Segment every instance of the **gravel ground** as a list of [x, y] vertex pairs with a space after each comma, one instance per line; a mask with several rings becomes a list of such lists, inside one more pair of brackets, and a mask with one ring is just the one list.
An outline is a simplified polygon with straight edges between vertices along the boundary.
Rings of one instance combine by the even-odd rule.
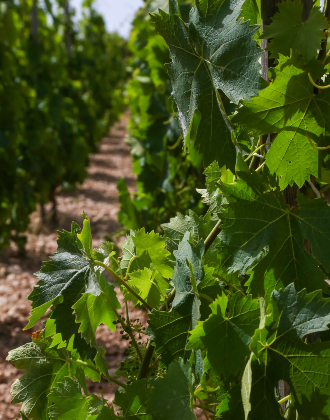
[[[126, 133], [127, 116], [124, 116], [112, 129], [110, 135], [102, 140], [97, 154], [91, 155], [88, 176], [82, 185], [71, 191], [58, 191], [56, 196], [57, 208], [57, 220], [56, 225], [49, 224], [43, 227], [41, 223], [39, 208], [31, 217], [31, 223], [27, 234], [26, 255], [21, 258], [14, 244], [0, 256], [0, 420], [11, 420], [19, 416], [20, 404], [11, 405], [10, 386], [23, 372], [18, 371], [9, 363], [5, 361], [8, 351], [31, 341], [31, 333], [44, 327], [41, 320], [34, 328], [27, 331], [22, 331], [27, 322], [30, 311], [30, 303], [27, 298], [38, 279], [32, 274], [39, 270], [42, 262], [49, 259], [56, 249], [56, 230], [70, 230], [71, 221], [75, 221], [81, 225], [82, 220], [80, 216], [84, 210], [91, 221], [93, 236], [93, 246], [100, 246], [106, 234], [110, 234], [118, 230], [117, 215], [119, 207], [116, 182], [119, 177], [123, 177], [126, 181], [131, 192], [135, 187], [135, 179], [131, 172], [132, 166], [129, 149], [123, 140]], [[118, 327], [115, 332], [111, 332], [106, 326], [100, 325], [97, 331], [98, 342], [106, 349], [106, 359], [110, 367], [110, 375], [114, 372], [125, 354], [125, 349], [129, 343], [121, 339]], [[108, 383], [103, 379], [100, 385], [89, 382], [89, 391], [100, 395], [100, 390], [110, 403], [113, 399], [117, 385]], [[138, 318], [145, 321], [145, 314], [131, 306], [130, 310], [131, 318]], [[51, 213], [51, 206], [49, 203], [46, 207], [46, 219]], [[124, 238], [120, 237], [114, 240], [119, 244], [123, 244]], [[205, 419], [201, 413], [197, 413], [199, 419]], [[122, 295], [118, 294], [120, 300]]]

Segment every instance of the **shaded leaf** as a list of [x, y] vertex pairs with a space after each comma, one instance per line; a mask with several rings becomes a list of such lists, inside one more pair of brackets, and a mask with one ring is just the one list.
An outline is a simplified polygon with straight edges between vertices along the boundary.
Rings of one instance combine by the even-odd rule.
[[130, 385], [129, 384], [124, 392], [116, 391], [115, 396], [114, 403], [120, 407], [122, 411], [121, 419], [149, 420], [153, 420], [153, 418], [146, 410], [146, 406], [151, 390], [146, 387], [146, 380], [142, 378], [142, 380], [134, 382]]
[[[189, 340], [188, 349], [201, 349], [207, 351], [207, 357], [212, 367], [217, 375], [222, 375], [225, 380], [232, 375], [243, 371], [246, 359], [250, 354], [249, 345], [256, 329], [258, 328], [260, 312], [259, 307], [259, 301], [252, 299], [251, 295], [244, 297], [238, 292], [229, 298], [224, 294], [214, 302], [210, 304], [212, 313], [206, 321], [199, 322], [196, 327], [191, 333]], [[227, 313], [227, 307], [229, 303], [229, 313]]]
[[169, 47], [172, 62], [168, 67], [173, 90], [172, 94], [178, 109], [178, 114], [182, 130], [187, 140], [196, 136], [195, 145], [197, 149], [203, 156], [205, 167], [216, 159], [221, 167], [225, 165], [234, 171], [236, 156], [235, 148], [231, 140], [232, 128], [224, 113], [222, 105], [219, 101], [218, 88], [232, 101], [236, 103], [242, 99], [249, 99], [257, 94], [260, 87], [260, 68], [259, 59], [262, 53], [253, 40], [257, 27], [250, 27], [248, 22], [237, 21], [243, 1], [235, 0], [197, 2], [195, 7], [190, 12], [188, 25], [183, 22], [175, 0], [171, 0], [169, 15], [159, 10], [159, 15], [152, 15], [152, 19], [158, 32], [163, 36]]
[[185, 364], [181, 361], [175, 361], [169, 365], [167, 374], [153, 383], [153, 388], [147, 406], [148, 412], [152, 413], [158, 420], [166, 420], [170, 419], [177, 420], [196, 420], [196, 416], [192, 411], [190, 407], [191, 389], [191, 370], [189, 362]]
[[271, 58], [278, 58], [278, 54], [289, 56], [291, 48], [295, 52], [302, 55], [306, 63], [315, 56], [318, 49], [320, 49], [321, 40], [324, 39], [324, 30], [330, 28], [326, 18], [317, 6], [313, 7], [305, 21], [302, 20], [303, 8], [303, 4], [298, 0], [293, 1], [278, 3], [279, 12], [272, 19], [272, 23], [264, 28], [264, 31], [261, 37], [263, 39], [271, 39], [266, 50], [271, 51]]

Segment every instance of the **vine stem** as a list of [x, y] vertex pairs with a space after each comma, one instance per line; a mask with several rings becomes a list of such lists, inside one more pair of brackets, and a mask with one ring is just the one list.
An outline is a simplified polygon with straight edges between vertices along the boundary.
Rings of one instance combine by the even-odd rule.
[[126, 273], [125, 280], [129, 279], [128, 278], [128, 277], [130, 270], [132, 262], [137, 258], [137, 256], [133, 256], [130, 260]]
[[266, 143], [261, 144], [259, 147], [258, 147], [244, 160], [245, 162], [249, 160], [250, 158], [254, 156], [254, 154], [266, 145]]
[[124, 388], [126, 388], [126, 384], [125, 384], [108, 374], [109, 375], [105, 375], [99, 371], [96, 367], [85, 362], [80, 360], [76, 360], [69, 358], [65, 360], [74, 363], [76, 363], [83, 366], [88, 368], [98, 373], [99, 374], [104, 376], [109, 380]]
[[[131, 328], [130, 325], [126, 324], [118, 313], [113, 304], [111, 301], [111, 300], [104, 292], [104, 294], [110, 305], [112, 309], [116, 315], [121, 324], [123, 329], [130, 337], [132, 341], [133, 346], [134, 346], [141, 361], [142, 361], [143, 357], [139, 347], [136, 341]], [[127, 308], [127, 303], [125, 300], [126, 310]], [[126, 313], [128, 312], [127, 310]]]
[[262, 163], [255, 171], [257, 172], [261, 169], [263, 169], [261, 168], [265, 165], [266, 161]]
[[208, 296], [202, 293], [199, 293], [198, 296], [207, 300], [212, 303], [213, 303], [213, 300]]
[[118, 280], [121, 285], [122, 285], [134, 296], [150, 311], [152, 310], [152, 307], [146, 302], [120, 277], [110, 268], [105, 264], [100, 261], [96, 260], [94, 260], [94, 263], [102, 267], [106, 270]]
[[220, 225], [221, 226], [223, 222], [220, 220], [219, 220], [214, 227], [206, 239], [205, 238], [204, 245], [205, 249], [204, 253], [208, 252], [207, 251], [210, 247], [213, 242], [221, 231]]
[[290, 394], [286, 396], [277, 402], [280, 404], [280, 405], [289, 400], [290, 398], [291, 400], [291, 394]]
[[199, 399], [200, 404], [203, 411], [203, 413], [207, 420], [210, 420], [208, 415], [207, 414], [205, 407], [202, 401], [202, 400]]
[[[312, 142], [311, 138], [305, 133], [305, 135], [308, 139], [310, 144], [311, 144], [311, 146], [317, 150], [325, 150], [330, 149], [330, 145], [328, 146], [321, 147], [315, 146]], [[329, 86], [330, 88], [330, 85]]]
[[330, 85], [322, 86], [319, 85], [315, 83], [310, 73], [308, 73], [308, 75], [309, 79], [313, 86], [319, 89], [326, 89], [330, 88]]
[[180, 137], [179, 135], [178, 139], [175, 144], [171, 146], [167, 146], [167, 149], [170, 150], [174, 150], [180, 143], [182, 139], [182, 135], [180, 133]]

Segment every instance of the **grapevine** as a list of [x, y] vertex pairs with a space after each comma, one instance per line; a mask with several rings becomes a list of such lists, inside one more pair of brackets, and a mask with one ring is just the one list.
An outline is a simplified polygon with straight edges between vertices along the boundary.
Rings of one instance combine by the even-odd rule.
[[[131, 77], [128, 85], [127, 92], [131, 115], [128, 126], [128, 137], [126, 141], [130, 147], [133, 163], [133, 171], [137, 176], [137, 190], [131, 198], [124, 180], [120, 179], [117, 184], [121, 206], [118, 219], [127, 229], [135, 229], [144, 227], [149, 231], [158, 227], [160, 223], [165, 222], [179, 211], [183, 213], [190, 208], [197, 214], [202, 214], [206, 207], [200, 201], [196, 188], [203, 188], [204, 181], [201, 157], [191, 148], [191, 152], [187, 153], [182, 150], [182, 139], [172, 103], [169, 99], [171, 91], [171, 84], [164, 65], [169, 59], [169, 51], [165, 41], [156, 32], [147, 13], [157, 10], [157, 5], [149, 1], [144, 7], [138, 11], [133, 22], [133, 27], [128, 45], [132, 55], [130, 62]], [[180, 7], [186, 19], [191, 5], [184, 1], [180, 1]]]
[[[119, 254], [108, 241], [93, 250], [90, 220], [84, 215], [82, 229], [74, 222], [70, 232], [59, 232], [57, 250], [51, 260], [44, 263], [37, 275], [39, 281], [30, 295], [32, 309], [27, 330], [48, 312], [44, 330], [33, 337], [32, 342], [10, 352], [7, 359], [18, 368], [27, 371], [12, 386], [13, 403], [22, 402], [22, 419], [89, 419], [195, 420], [195, 408], [202, 410], [205, 419], [266, 420], [329, 419], [330, 319], [330, 210], [325, 192], [329, 186], [330, 98], [329, 81], [327, 37], [329, 27], [330, 3], [326, 2], [324, 10], [306, 1], [282, 1], [271, 17], [266, 14], [276, 2], [240, 0], [196, 1], [187, 18], [182, 18], [177, 0], [169, 0], [169, 9], [151, 13], [151, 21], [168, 46], [170, 57], [166, 65], [172, 88], [171, 97], [183, 140], [204, 161], [206, 184], [199, 192], [208, 209], [204, 215], [179, 213], [161, 226], [162, 234], [140, 228], [129, 232]], [[95, 332], [101, 323], [113, 331], [119, 326], [123, 339], [130, 342], [128, 356], [111, 376], [104, 357], [105, 351], [97, 342]], [[86, 377], [97, 382], [102, 377], [118, 385], [114, 401], [117, 410], [103, 398], [87, 393]], [[128, 301], [146, 311], [148, 326], [129, 318]], [[118, 294], [123, 294], [126, 317], [120, 316]], [[112, 275], [112, 282], [106, 279], [104, 272]]]
[[125, 43], [116, 35], [107, 35], [102, 17], [94, 10], [92, 1], [85, 2], [84, 15], [77, 29], [72, 21], [72, 10], [66, 7], [67, 1], [59, 0], [56, 9], [51, 3], [26, 0], [14, 1], [1, 1], [0, 18], [1, 39], [0, 43], [1, 69], [0, 107], [1, 111], [0, 132], [0, 180], [0, 248], [7, 246], [12, 238], [22, 249], [26, 238], [21, 234], [27, 230], [30, 214], [40, 203], [43, 223], [45, 223], [43, 205], [49, 201], [53, 202], [53, 220], [56, 215], [55, 191], [60, 186], [68, 187], [85, 180], [89, 152], [96, 152], [96, 146], [123, 110], [123, 102], [120, 87], [126, 79], [125, 65], [121, 57], [125, 52]]

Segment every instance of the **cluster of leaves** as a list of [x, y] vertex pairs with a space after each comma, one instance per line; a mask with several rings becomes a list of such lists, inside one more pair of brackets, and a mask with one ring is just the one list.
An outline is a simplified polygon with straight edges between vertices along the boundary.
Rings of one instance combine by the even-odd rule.
[[[251, 25], [249, 19], [258, 21], [260, 14], [253, 2], [238, 0], [199, 1], [191, 10], [188, 24], [181, 17], [177, 2], [171, 0], [169, 11], [151, 15], [156, 28], [164, 37], [169, 47], [172, 60], [168, 67], [182, 131], [186, 142], [193, 140], [205, 163], [206, 188], [199, 191], [210, 210], [202, 217], [191, 211], [186, 215], [179, 214], [163, 225], [164, 236], [143, 229], [129, 232], [119, 257], [108, 242], [93, 250], [89, 219], [84, 220], [83, 231], [74, 222], [71, 231], [59, 233], [58, 249], [52, 260], [45, 263], [38, 275], [39, 281], [30, 296], [32, 312], [28, 329], [50, 309], [44, 329], [32, 342], [9, 353], [8, 360], [27, 372], [13, 384], [13, 402], [23, 402], [22, 418], [43, 419], [123, 419], [134, 418], [144, 420], [195, 419], [194, 408], [200, 406], [206, 419], [265, 420], [327, 419], [330, 415], [330, 339], [330, 292], [328, 282], [330, 266], [330, 208], [321, 192], [327, 187], [329, 96], [326, 84], [328, 76], [326, 41], [330, 4], [325, 7], [325, 17], [315, 5], [306, 21], [302, 22], [302, 7], [298, 0], [279, 5], [279, 12], [262, 36], [273, 37], [268, 48], [274, 56], [274, 67], [269, 69], [270, 83], [261, 81], [259, 61], [262, 51], [258, 44], [258, 25]], [[110, 376], [104, 357], [104, 350], [95, 340], [95, 331], [101, 323], [113, 330], [119, 323], [125, 339], [130, 338], [130, 355], [119, 367], [116, 377]], [[105, 401], [87, 393], [85, 378], [100, 380], [100, 375], [119, 385], [114, 402], [120, 409], [116, 413]], [[148, 311], [148, 329], [119, 314], [118, 292], [123, 293], [125, 306], [130, 301]], [[294, 182], [300, 187], [294, 204], [288, 204], [283, 193]], [[290, 394], [282, 398], [279, 385], [281, 381], [287, 384]], [[117, 287], [105, 280], [103, 269], [112, 274]], [[318, 333], [320, 338], [312, 344], [308, 344], [308, 335]], [[139, 338], [143, 333], [149, 337], [146, 346]], [[287, 22], [296, 22], [294, 34]], [[316, 159], [316, 173], [312, 168], [312, 159]]]
[[[128, 229], [137, 229], [143, 226], [149, 231], [158, 228], [160, 224], [168, 220], [179, 211], [183, 213], [189, 209], [193, 209], [196, 213], [201, 214], [205, 208], [200, 201], [196, 188], [202, 188], [204, 181], [204, 177], [202, 173], [202, 158], [192, 149], [189, 154], [182, 150], [182, 138], [173, 106], [173, 102], [170, 98], [172, 87], [164, 66], [169, 60], [169, 49], [162, 37], [156, 33], [155, 29], [150, 21], [149, 12], [168, 7], [168, 1], [161, 2], [153, 0], [146, 3], [144, 7], [138, 11], [133, 22], [133, 26], [128, 46], [131, 52], [130, 68], [132, 75], [127, 87], [127, 94], [131, 115], [128, 127], [129, 134], [126, 140], [131, 149], [131, 154], [133, 161], [133, 171], [137, 176], [137, 190], [131, 198], [124, 180], [120, 179], [117, 184], [121, 206], [119, 214], [119, 221]], [[180, 7], [186, 20], [192, 4], [180, 0]]]
[[84, 15], [77, 28], [72, 23], [72, 12], [66, 8], [67, 2], [59, 1], [54, 15], [51, 2], [40, 4], [27, 0], [14, 1], [10, 0], [0, 2], [0, 29], [1, 33], [0, 50], [1, 61], [0, 80], [0, 168], [0, 247], [7, 246], [13, 232], [19, 245], [23, 245], [25, 239], [17, 234], [26, 230], [30, 214], [34, 209], [36, 203], [44, 203], [53, 197], [55, 189], [63, 183], [71, 185], [84, 180], [89, 153], [96, 150], [96, 146], [123, 109], [123, 100], [119, 89], [126, 76], [123, 58], [125, 54], [125, 43], [116, 35], [107, 35], [102, 17], [93, 8], [92, 2], [85, 2]]

